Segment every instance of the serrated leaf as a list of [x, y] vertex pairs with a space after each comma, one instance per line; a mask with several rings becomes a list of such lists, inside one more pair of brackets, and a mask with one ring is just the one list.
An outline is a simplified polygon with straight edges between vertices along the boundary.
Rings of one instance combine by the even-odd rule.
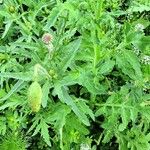
[[27, 73], [20, 72], [16, 73], [15, 71], [15, 73], [11, 72], [3, 72], [5, 73], [0, 73], [0, 77], [11, 78], [25, 81], [29, 81], [32, 80], [32, 73], [29, 73], [25, 72]]
[[30, 42], [26, 43], [28, 42], [16, 42], [12, 43], [9, 43], [16, 47], [26, 48], [32, 50], [36, 50], [38, 46], [38, 44], [36, 43], [32, 43], [34, 42], [30, 43], [32, 42], [28, 43]]
[[89, 134], [89, 132], [87, 128], [83, 125], [77, 117], [78, 116], [74, 116], [76, 115], [72, 113], [68, 115], [66, 119], [66, 121], [65, 128], [66, 128], [71, 131], [75, 130], [80, 132], [80, 133], [85, 135]]
[[75, 56], [80, 46], [81, 40], [82, 39], [78, 39], [74, 41], [67, 46], [67, 49], [69, 49], [69, 52], [68, 53], [63, 60], [61, 67], [62, 65], [62, 71], [64, 71], [65, 73], [65, 71], [70, 65], [73, 60], [73, 59]]
[[5, 38], [5, 37], [7, 34], [13, 22], [14, 21], [9, 20], [11, 21], [6, 22], [5, 29], [4, 33], [2, 35], [2, 39]]
[[63, 11], [63, 7], [57, 7], [53, 8], [49, 16], [48, 17], [46, 27], [45, 25], [44, 30], [49, 31], [50, 27], [54, 26], [54, 25], [57, 20], [57, 19], [62, 12]]
[[135, 109], [130, 109], [130, 118], [134, 123], [136, 120], [138, 115], [138, 111]]
[[105, 134], [104, 138], [102, 142], [104, 143], [108, 143], [111, 139], [113, 137], [113, 133], [112, 132], [108, 130]]
[[40, 118], [36, 118], [36, 119], [31, 126], [27, 132], [28, 133], [29, 133], [38, 125], [39, 119]]
[[121, 131], [125, 130], [128, 124], [129, 119], [130, 115], [130, 112], [129, 111], [124, 109], [125, 108], [121, 108], [120, 112], [121, 110], [121, 116], [122, 122], [119, 126], [119, 131]]
[[19, 80], [7, 94], [8, 95], [5, 95], [2, 99], [1, 97], [0, 101], [4, 101], [8, 99], [11, 95], [15, 93], [18, 89], [24, 82], [25, 81]]
[[94, 78], [90, 73], [88, 70], [81, 69], [80, 72], [79, 79], [77, 80], [79, 84], [86, 88], [89, 92], [95, 94], [95, 95], [99, 94], [98, 95], [106, 93], [106, 89], [105, 86], [98, 83], [96, 85], [94, 82]]
[[137, 75], [138, 78], [141, 78], [142, 76], [141, 67], [139, 62], [138, 59], [133, 52], [129, 51], [125, 52], [127, 51], [123, 51], [123, 54], [126, 59], [127, 59], [128, 63], [130, 63], [130, 64], [134, 70], [136, 75]]
[[41, 126], [42, 125], [38, 124], [35, 129], [32, 135], [33, 136], [34, 136], [40, 132]]
[[4, 103], [1, 107], [0, 105], [0, 110], [3, 110], [7, 108], [10, 108], [17, 105], [19, 103], [17, 102], [9, 102], [5, 104]]
[[142, 75], [140, 64], [138, 60], [135, 55], [136, 54], [134, 54], [131, 52], [127, 50], [122, 51], [122, 54], [117, 54], [116, 57], [116, 63], [120, 69], [121, 69], [123, 73], [127, 75], [131, 78], [135, 80], [139, 79], [137, 80], [141, 79]]
[[105, 113], [106, 111], [107, 113], [107, 111], [106, 107], [101, 107], [96, 111], [95, 116], [97, 117]]
[[0, 127], [1, 125], [0, 131], [0, 135], [4, 135], [6, 132], [7, 127], [6, 124], [6, 118], [4, 117], [0, 117]]
[[44, 109], [47, 105], [48, 97], [50, 86], [50, 85], [49, 81], [46, 81], [42, 88], [43, 93], [42, 91], [43, 95], [42, 96], [42, 105]]
[[115, 64], [115, 61], [109, 59], [105, 61], [99, 68], [99, 73], [104, 74], [106, 74], [110, 72], [113, 68]]
[[68, 39], [69, 39], [76, 33], [77, 29], [75, 27], [74, 29], [67, 31], [63, 36], [61, 40]]
[[49, 133], [48, 129], [49, 127], [44, 120], [41, 120], [40, 124], [41, 128], [41, 134], [45, 141], [49, 146], [51, 146]]
[[55, 125], [53, 126], [58, 130], [62, 128], [63, 128], [63, 127], [65, 124], [67, 115], [71, 112], [71, 110], [68, 106], [61, 103], [61, 104], [56, 105], [55, 107], [55, 111], [51, 114], [49, 116], [47, 119], [49, 123], [50, 121], [50, 123]]
[[139, 4], [134, 2], [134, 5], [130, 7], [130, 8], [126, 11], [130, 13], [133, 12], [131, 13], [136, 12], [140, 12], [140, 13], [144, 11], [150, 11], [150, 6]]
[[80, 75], [79, 72], [75, 71], [73, 72], [69, 71], [71, 72], [61, 80], [61, 85], [68, 86], [73, 85], [77, 83], [78, 83], [78, 79]]
[[82, 111], [86, 114], [90, 116], [94, 121], [95, 119], [95, 117], [92, 110], [90, 109], [88, 105], [85, 105], [87, 104], [83, 101], [79, 99], [77, 103], [77, 104], [81, 111]]
[[70, 106], [73, 111], [85, 125], [89, 126], [90, 124], [88, 119], [86, 115], [78, 109], [77, 105], [75, 104], [73, 100], [67, 92], [64, 86], [63, 88], [62, 86], [58, 84], [56, 85], [55, 86], [55, 92], [58, 96], [61, 101], [65, 103], [69, 106]]

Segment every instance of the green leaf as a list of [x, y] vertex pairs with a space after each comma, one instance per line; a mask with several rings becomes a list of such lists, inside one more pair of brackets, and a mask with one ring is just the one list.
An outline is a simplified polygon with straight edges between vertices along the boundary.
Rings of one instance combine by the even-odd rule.
[[99, 73], [102, 74], [107, 74], [111, 71], [112, 71], [113, 68], [115, 64], [115, 61], [109, 59], [105, 61], [99, 68]]
[[41, 128], [41, 124], [38, 124], [35, 129], [32, 135], [33, 136], [37, 135], [39, 133]]
[[10, 107], [17, 106], [15, 105], [19, 103], [17, 102], [9, 102], [5, 104], [1, 106], [0, 105], [0, 110], [3, 110], [7, 108], [12, 108]]
[[98, 109], [95, 113], [96, 118], [97, 117], [105, 113], [106, 111], [107, 113], [107, 108], [105, 107], [102, 107], [98, 108]]
[[61, 67], [62, 65], [62, 71], [66, 72], [64, 71], [69, 67], [73, 60], [80, 46], [81, 40], [82, 39], [78, 39], [74, 41], [67, 46], [67, 49], [70, 51], [68, 53], [63, 60]]
[[0, 135], [4, 135], [6, 132], [7, 127], [6, 124], [6, 118], [4, 117], [0, 117], [0, 127], [1, 125], [0, 131]]
[[40, 123], [41, 129], [41, 134], [43, 137], [46, 143], [50, 146], [51, 146], [49, 133], [48, 129], [49, 127], [43, 119], [42, 119]]
[[4, 33], [2, 35], [2, 39], [5, 38], [5, 37], [7, 34], [13, 22], [14, 21], [9, 20], [11, 21], [6, 22], [5, 29]]
[[136, 12], [140, 12], [140, 13], [144, 11], [150, 11], [150, 6], [144, 5], [137, 3], [134, 2], [133, 4], [135, 4], [131, 6], [127, 11], [127, 12], [131, 13]]
[[132, 109], [130, 109], [130, 119], [134, 122], [135, 122], [138, 116], [138, 109], [136, 109], [136, 107]]
[[61, 81], [61, 85], [68, 86], [73, 85], [77, 83], [78, 83], [78, 78], [79, 80], [80, 75], [78, 71], [70, 71], [68, 75], [64, 77]]
[[106, 93], [106, 87], [98, 82], [95, 83], [94, 79], [95, 80], [93, 76], [89, 70], [81, 69], [80, 70], [79, 79], [76, 81], [78, 81], [78, 85], [79, 84], [86, 88], [89, 92], [97, 95], [104, 94]]
[[[11, 95], [15, 93], [18, 89], [24, 82], [25, 81], [19, 80], [7, 94], [8, 95], [5, 95], [2, 99], [1, 97], [0, 101], [4, 101], [8, 99]], [[20, 89], [19, 88], [19, 90], [20, 90]]]
[[130, 63], [131, 67], [134, 69], [135, 73], [139, 79], [140, 78], [142, 77], [141, 67], [138, 59], [134, 53], [130, 51], [123, 51], [123, 54], [126, 59], [127, 59], [128, 63]]
[[125, 110], [125, 108], [121, 108], [120, 112], [121, 110], [121, 114], [122, 122], [119, 126], [119, 131], [121, 131], [125, 130], [128, 124], [130, 117], [130, 111], [129, 110]]
[[56, 85], [55, 86], [55, 90], [54, 90], [55, 92], [58, 96], [61, 101], [65, 103], [69, 106], [70, 106], [73, 111], [85, 125], [89, 126], [90, 125], [89, 121], [87, 117], [83, 112], [79, 110], [77, 106], [71, 97], [68, 93], [65, 87], [62, 86], [58, 84]]
[[120, 69], [121, 69], [123, 73], [127, 75], [131, 78], [135, 80], [138, 80], [142, 78], [141, 66], [140, 65], [139, 61], [133, 52], [127, 50], [123, 50], [122, 53], [118, 53], [116, 56], [116, 63]]
[[72, 113], [70, 114], [66, 117], [66, 123], [64, 128], [65, 128], [69, 131], [75, 131], [73, 130], [78, 131], [79, 131], [81, 135], [88, 135], [89, 133], [88, 129], [83, 125], [77, 117], [78, 116], [74, 116], [76, 115]]
[[102, 142], [104, 143], [108, 143], [111, 139], [113, 136], [113, 132], [108, 130], [105, 134], [104, 138]]
[[42, 105], [44, 109], [47, 105], [47, 102], [49, 97], [48, 96], [50, 88], [51, 87], [49, 81], [47, 80], [43, 86], [42, 89], [43, 93], [42, 100]]
[[0, 73], [0, 77], [11, 78], [25, 81], [29, 81], [32, 80], [32, 73], [27, 72], [25, 73], [21, 72], [15, 73], [17, 72], [12, 73], [14, 72], [3, 72], [5, 73]]
[[90, 109], [88, 105], [86, 105], [86, 104], [83, 100], [79, 99], [78, 98], [77, 106], [79, 107], [80, 111], [84, 111], [82, 112], [88, 115], [94, 120], [95, 120], [95, 117], [92, 110]]
[[31, 126], [27, 132], [28, 133], [29, 133], [37, 126], [39, 122], [39, 118], [36, 118], [34, 122], [33, 121], [32, 119], [33, 124]]
[[45, 27], [44, 26], [44, 30], [49, 31], [49, 30], [53, 25], [54, 27], [54, 25], [57, 20], [57, 19], [62, 12], [63, 10], [63, 6], [61, 7], [62, 6], [53, 8], [49, 16], [47, 17], [48, 19], [47, 18], [47, 23]]
[[28, 43], [30, 42], [26, 43], [28, 42], [15, 42], [11, 44], [16, 47], [26, 48], [32, 50], [37, 50], [38, 44], [36, 43], [32, 43], [34, 42], [30, 43], [32, 42]]
[[54, 126], [57, 130], [58, 132], [61, 128], [62, 129], [66, 122], [66, 118], [67, 116], [71, 111], [71, 110], [67, 105], [60, 103], [56, 105], [55, 106], [53, 113], [49, 115], [49, 117], [47, 119], [49, 123], [54, 124]]

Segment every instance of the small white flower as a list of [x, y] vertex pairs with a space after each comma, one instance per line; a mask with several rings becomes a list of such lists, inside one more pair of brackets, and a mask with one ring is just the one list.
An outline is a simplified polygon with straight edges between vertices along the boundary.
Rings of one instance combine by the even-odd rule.
[[141, 60], [142, 63], [145, 64], [146, 64], [150, 65], [150, 56], [146, 55], [144, 55]]
[[139, 23], [135, 25], [135, 31], [139, 31], [143, 32], [144, 29], [144, 25], [143, 25]]
[[136, 46], [133, 46], [133, 52], [137, 55], [139, 55], [140, 51]]
[[91, 150], [91, 149], [88, 144], [81, 144], [80, 146], [80, 150]]
[[131, 12], [130, 11], [127, 15], [128, 19], [132, 19], [133, 17], [133, 13]]

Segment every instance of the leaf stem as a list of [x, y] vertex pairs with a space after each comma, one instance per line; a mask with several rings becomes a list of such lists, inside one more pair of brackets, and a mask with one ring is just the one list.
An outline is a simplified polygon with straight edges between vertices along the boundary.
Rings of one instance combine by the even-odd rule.
[[94, 105], [99, 106], [113, 107], [119, 107], [133, 109], [135, 107], [131, 106], [120, 104], [98, 104], [98, 103]]
[[60, 146], [61, 150], [64, 150], [63, 145], [62, 132], [63, 128], [61, 128], [59, 129], [60, 139]]

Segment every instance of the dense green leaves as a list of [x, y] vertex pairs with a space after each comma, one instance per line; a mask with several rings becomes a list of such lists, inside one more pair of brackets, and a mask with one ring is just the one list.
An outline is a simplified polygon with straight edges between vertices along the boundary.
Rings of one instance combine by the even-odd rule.
[[69, 94], [67, 92], [66, 88], [62, 86], [58, 85], [56, 85], [55, 90], [55, 92], [58, 96], [60, 100], [70, 106], [71, 108], [74, 112], [84, 124], [89, 125], [89, 121], [86, 115], [85, 114], [86, 112], [81, 111], [77, 106], [75, 102], [73, 100], [71, 96], [69, 96]]
[[[23, 149], [42, 150], [90, 150], [106, 149], [125, 150], [148, 150], [150, 146], [150, 93], [150, 53], [149, 16], [150, 6], [148, 0], [134, 0], [130, 1], [110, 0], [39, 0], [32, 1], [14, 0], [4, 0], [0, 2], [0, 103], [0, 149], [10, 149], [19, 150]], [[32, 82], [39, 83], [42, 94], [40, 100], [42, 106], [38, 112], [31, 112], [27, 98], [28, 88]], [[34, 91], [39, 86], [35, 86], [33, 92], [30, 88], [31, 97], [34, 98], [34, 107], [38, 103]]]
[[128, 75], [131, 78], [135, 80], [138, 79], [139, 81], [142, 77], [141, 67], [140, 66], [139, 61], [134, 53], [130, 51], [122, 50], [124, 51], [122, 51], [116, 55], [116, 65], [118, 65], [118, 66], [122, 71], [123, 73]]

